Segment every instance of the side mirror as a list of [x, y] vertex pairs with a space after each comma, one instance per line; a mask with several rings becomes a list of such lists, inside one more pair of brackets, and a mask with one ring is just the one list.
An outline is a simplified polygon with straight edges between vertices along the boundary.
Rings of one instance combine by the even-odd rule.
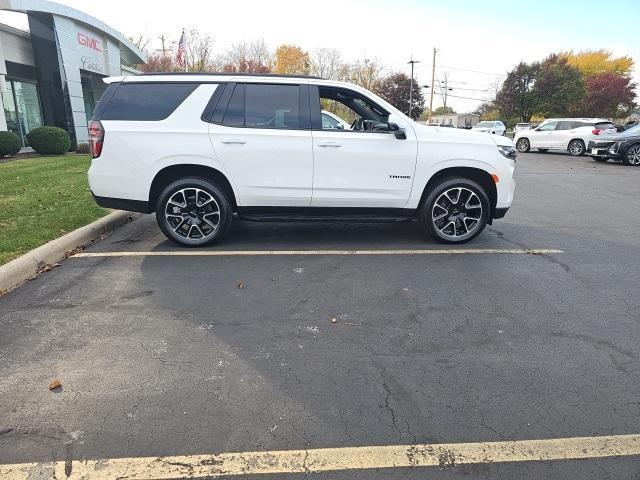
[[398, 124], [389, 121], [388, 126], [388, 131], [393, 133], [396, 139], [404, 140], [407, 138], [404, 129], [401, 129]]

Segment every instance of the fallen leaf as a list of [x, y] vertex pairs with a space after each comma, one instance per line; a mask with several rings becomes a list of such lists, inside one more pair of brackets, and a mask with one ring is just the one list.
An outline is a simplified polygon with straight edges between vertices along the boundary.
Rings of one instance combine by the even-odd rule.
[[245, 284], [243, 282], [239, 282], [237, 286], [238, 289], [243, 289], [245, 288]]
[[62, 387], [62, 383], [60, 379], [57, 378], [49, 382], [48, 387], [49, 390], [54, 390], [58, 389]]

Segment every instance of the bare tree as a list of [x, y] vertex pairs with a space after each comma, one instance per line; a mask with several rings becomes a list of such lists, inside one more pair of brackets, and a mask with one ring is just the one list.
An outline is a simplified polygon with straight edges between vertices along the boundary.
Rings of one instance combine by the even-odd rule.
[[139, 33], [139, 34], [128, 36], [128, 40], [141, 51], [147, 52], [151, 40], [147, 35], [143, 33]]
[[195, 71], [200, 72], [212, 70], [213, 65], [213, 48], [214, 40], [212, 35], [203, 33], [196, 29], [192, 28], [186, 32], [186, 62], [189, 71]]
[[271, 70], [272, 60], [272, 56], [262, 38], [248, 43], [244, 41], [233, 44], [217, 62], [224, 71], [231, 72], [267, 73]]
[[311, 57], [310, 73], [313, 75], [332, 80], [344, 80], [347, 76], [348, 69], [343, 60], [341, 53], [337, 49], [323, 48], [318, 48], [312, 52]]

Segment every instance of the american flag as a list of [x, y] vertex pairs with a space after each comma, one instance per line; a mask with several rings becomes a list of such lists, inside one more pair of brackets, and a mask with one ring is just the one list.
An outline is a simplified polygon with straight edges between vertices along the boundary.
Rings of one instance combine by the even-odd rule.
[[186, 42], [185, 31], [183, 30], [179, 41], [177, 54], [176, 55], [176, 61], [181, 68], [186, 68]]

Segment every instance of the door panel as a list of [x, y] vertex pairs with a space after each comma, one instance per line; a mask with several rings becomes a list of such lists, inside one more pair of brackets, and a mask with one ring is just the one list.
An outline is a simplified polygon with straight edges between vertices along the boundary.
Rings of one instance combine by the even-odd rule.
[[215, 154], [232, 179], [239, 206], [281, 206], [308, 207], [311, 203], [313, 167], [312, 136], [309, 128], [308, 97], [308, 87], [304, 85], [237, 84], [225, 88], [233, 88], [233, 94], [223, 93], [220, 102], [225, 101], [226, 105], [217, 106], [211, 118], [219, 120], [220, 124], [212, 123], [209, 129], [209, 134]]
[[413, 132], [407, 132], [407, 140], [399, 140], [393, 134], [387, 133], [340, 131], [313, 131], [314, 172], [312, 206], [325, 207], [365, 207], [402, 208], [410, 197], [417, 154], [417, 143]]

